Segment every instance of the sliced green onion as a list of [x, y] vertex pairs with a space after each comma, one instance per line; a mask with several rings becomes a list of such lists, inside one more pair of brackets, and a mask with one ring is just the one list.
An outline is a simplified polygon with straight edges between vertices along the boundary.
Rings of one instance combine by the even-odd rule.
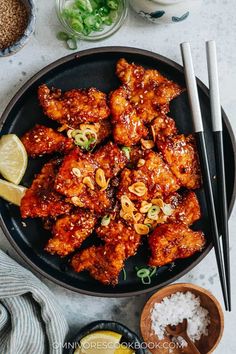
[[86, 37], [87, 36], [92, 32], [92, 29], [87, 27], [84, 27], [83, 33]]
[[122, 272], [123, 270], [123, 279], [124, 281], [127, 280], [127, 274], [125, 269], [123, 268]]
[[78, 19], [80, 21], [84, 20], [83, 19], [83, 14], [81, 10], [75, 7], [75, 5], [74, 5], [71, 10], [67, 12], [67, 15], [68, 19], [72, 20], [74, 19]]
[[85, 147], [88, 142], [88, 140], [86, 136], [82, 133], [80, 133], [75, 136], [75, 141], [76, 145], [80, 146], [81, 147]]
[[147, 217], [152, 220], [156, 220], [158, 219], [158, 215], [160, 211], [160, 207], [155, 205], [154, 205], [148, 210]]
[[75, 4], [78, 8], [82, 10], [87, 11], [90, 13], [93, 11], [93, 8], [91, 4], [90, 0], [75, 0]]
[[147, 268], [142, 268], [137, 271], [137, 276], [140, 278], [144, 278], [149, 276], [150, 274], [150, 270]]
[[63, 8], [62, 14], [66, 19], [70, 19], [74, 17], [75, 17], [76, 13], [76, 12], [77, 11], [72, 8], [65, 8], [64, 10]]
[[150, 275], [149, 276], [151, 277], [156, 274], [156, 269], [158, 268], [154, 267], [151, 267], [154, 268], [150, 271]]
[[148, 277], [141, 278], [142, 283], [146, 285], [147, 285], [151, 284], [151, 280], [150, 276], [146, 276]]
[[151, 278], [156, 272], [156, 267], [143, 267], [141, 268], [135, 267], [137, 276], [138, 277], [140, 278], [142, 283], [146, 285], [151, 284]]
[[71, 25], [72, 28], [76, 31], [81, 33], [83, 31], [84, 27], [82, 21], [81, 21], [78, 19], [75, 18], [70, 21]]
[[97, 135], [94, 131], [89, 129], [85, 129], [83, 132], [84, 136], [87, 137], [88, 140], [86, 148], [88, 150], [90, 149], [90, 145], [94, 144], [94, 142], [96, 146], [97, 139]]
[[104, 226], [108, 226], [110, 223], [111, 219], [110, 215], [107, 215], [103, 217], [101, 221], [101, 225]]
[[71, 38], [66, 41], [67, 45], [70, 50], [75, 50], [78, 48], [77, 44], [77, 40], [75, 38]]
[[114, 22], [115, 22], [118, 16], [118, 12], [116, 11], [111, 11], [109, 16], [113, 23]]
[[95, 0], [90, 0], [91, 5], [93, 9], [93, 10], [97, 10], [101, 5], [99, 1]]
[[59, 40], [66, 41], [70, 38], [68, 34], [66, 32], [60, 31], [59, 33], [58, 31], [57, 37]]
[[107, 0], [107, 6], [112, 10], [118, 10], [119, 6], [118, 0]]
[[98, 14], [102, 17], [106, 16], [110, 13], [110, 9], [108, 9], [108, 8], [104, 6], [105, 7], [102, 7], [98, 9]]
[[122, 147], [122, 151], [123, 151], [128, 160], [130, 160], [130, 156], [131, 148], [127, 147], [123, 146], [125, 147]]
[[84, 25], [88, 27], [94, 27], [97, 21], [97, 19], [95, 15], [89, 15], [91, 16], [87, 16], [84, 20]]
[[95, 138], [91, 138], [90, 140], [89, 138], [86, 148], [86, 150], [90, 150], [91, 149], [92, 151], [91, 146], [94, 142], [95, 144], [96, 139], [95, 141]]
[[86, 151], [90, 150], [92, 144], [96, 143], [97, 139], [97, 134], [93, 131], [88, 129], [82, 130], [76, 129], [71, 132], [72, 139], [73, 137], [75, 141], [75, 144], [82, 148], [83, 149], [88, 150]]
[[104, 24], [108, 26], [112, 25], [113, 21], [110, 16], [106, 16], [102, 17], [102, 20]]
[[83, 132], [81, 130], [77, 129], [73, 129], [71, 133], [71, 137], [74, 138], [76, 138], [74, 137], [78, 134], [83, 134]]

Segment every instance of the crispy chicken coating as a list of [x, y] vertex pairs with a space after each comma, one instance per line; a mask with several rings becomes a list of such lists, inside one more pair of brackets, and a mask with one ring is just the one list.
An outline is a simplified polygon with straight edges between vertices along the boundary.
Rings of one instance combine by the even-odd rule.
[[116, 176], [125, 166], [128, 160], [124, 152], [115, 144], [111, 142], [109, 142], [94, 153], [94, 159], [98, 165], [102, 168], [105, 174], [106, 178], [112, 178]]
[[171, 195], [166, 198], [165, 202], [170, 204], [171, 205], [173, 209], [173, 213], [168, 217], [168, 222], [176, 222], [183, 223], [190, 226], [191, 225], [196, 221], [200, 219], [201, 215], [201, 211], [200, 207], [199, 202], [195, 193], [191, 191], [187, 191], [189, 192], [185, 192], [183, 196], [177, 193], [175, 193]]
[[76, 272], [81, 272], [87, 269], [92, 277], [105, 285], [111, 285], [115, 286], [118, 282], [118, 278], [120, 273], [124, 266], [125, 257], [125, 246], [122, 244], [111, 245], [110, 243], [103, 246], [99, 246], [97, 247], [93, 246], [80, 252], [73, 257], [71, 264], [73, 268]]
[[72, 139], [65, 137], [61, 134], [51, 128], [38, 124], [22, 136], [21, 140], [24, 145], [29, 156], [34, 158], [40, 156], [47, 154], [56, 153], [54, 152], [66, 153], [71, 150], [74, 146]]
[[178, 132], [174, 119], [173, 119], [168, 116], [164, 114], [160, 113], [158, 117], [153, 120], [151, 124], [151, 128], [153, 139], [155, 143], [160, 140], [164, 140], [168, 137], [174, 135], [176, 135]]
[[186, 136], [182, 134], [167, 138], [165, 141], [158, 141], [157, 145], [163, 156], [165, 161], [167, 162], [171, 170], [179, 180], [182, 186], [189, 189], [193, 189], [200, 188], [201, 184], [201, 177], [199, 161], [195, 140], [193, 135]]
[[77, 206], [89, 209], [98, 213], [99, 214], [104, 212], [112, 207], [112, 201], [109, 197], [109, 190], [102, 190], [95, 182], [95, 172], [98, 168], [98, 165], [91, 154], [84, 154], [77, 148], [64, 158], [63, 162], [55, 181], [55, 188], [56, 190], [70, 199], [70, 202]]
[[[119, 215], [125, 220], [125, 223], [133, 227], [135, 223], [150, 225], [153, 230], [157, 225], [163, 224], [167, 222], [176, 222], [183, 223], [190, 226], [196, 221], [200, 219], [201, 213], [200, 206], [197, 197], [195, 193], [191, 191], [186, 191], [182, 196], [176, 192], [172, 194], [165, 198], [155, 198], [151, 200], [135, 201], [133, 203], [134, 210], [132, 215], [126, 212], [120, 211]], [[150, 209], [158, 207], [156, 213], [155, 218], [150, 219], [148, 213]]]
[[56, 216], [68, 213], [71, 209], [71, 204], [65, 203], [65, 198], [54, 189], [54, 181], [58, 171], [61, 160], [57, 159], [49, 162], [45, 164], [40, 173], [34, 179], [30, 188], [26, 192], [22, 199], [20, 209], [22, 218], [32, 217], [31, 218], [37, 217], [41, 217]]
[[99, 144], [109, 137], [112, 133], [112, 126], [110, 120], [108, 120], [107, 119], [94, 124], [97, 128], [97, 139], [96, 144]]
[[[168, 166], [162, 159], [161, 156], [153, 151], [146, 150], [143, 159], [143, 165], [133, 170], [124, 169], [121, 174], [121, 179], [118, 192], [118, 198], [120, 198], [124, 195], [128, 196], [130, 200], [149, 200], [157, 197], [166, 196], [176, 191], [180, 187], [176, 178], [171, 171]], [[138, 190], [136, 194], [132, 189], [132, 185], [140, 181], [143, 187], [141, 192]]]
[[136, 167], [136, 166], [141, 158], [142, 160], [145, 153], [143, 149], [139, 146], [132, 146], [130, 149], [130, 154], [129, 165], [133, 166], [131, 167]]
[[[89, 153], [85, 154], [78, 148], [74, 149], [69, 155], [64, 158], [62, 165], [56, 178], [55, 185], [56, 190], [61, 193], [70, 198], [71, 202], [78, 206], [92, 210], [100, 214], [111, 208], [112, 206], [111, 194], [112, 190], [109, 186], [109, 179], [116, 176], [116, 175], [126, 164], [127, 160], [123, 152], [114, 144], [110, 142], [93, 154]], [[103, 179], [107, 188], [102, 188], [100, 184], [101, 181], [97, 174], [99, 172], [104, 174]]]
[[73, 128], [78, 128], [80, 123], [99, 122], [100, 120], [108, 118], [110, 111], [106, 99], [106, 95], [100, 91], [94, 88], [84, 89], [75, 89], [62, 93], [61, 90], [57, 89], [50, 90], [46, 85], [41, 85], [38, 90], [38, 95], [40, 104], [42, 107], [45, 115], [52, 119], [57, 121], [62, 124], [65, 124]]
[[141, 243], [141, 236], [136, 233], [132, 227], [128, 226], [120, 219], [116, 220], [111, 220], [111, 221], [108, 226], [102, 226], [102, 225], [96, 228], [96, 232], [99, 237], [107, 244], [115, 245], [118, 244], [123, 244], [125, 247], [125, 252], [126, 258], [135, 255]]
[[142, 119], [138, 116], [136, 111], [128, 101], [128, 93], [126, 89], [121, 87], [110, 94], [110, 105], [112, 118], [113, 130], [113, 136], [116, 143], [126, 146], [131, 146], [137, 144], [141, 138], [146, 137], [148, 133], [148, 129], [146, 128]]
[[48, 242], [45, 248], [46, 251], [52, 254], [57, 254], [61, 256], [65, 256], [79, 248], [83, 242], [92, 232], [94, 228], [96, 221], [96, 217], [90, 212], [85, 211], [78, 209], [70, 214], [57, 219], [53, 226], [52, 233], [52, 238]]
[[200, 231], [194, 231], [190, 229], [186, 225], [179, 223], [167, 223], [157, 227], [150, 236], [148, 240], [151, 251], [151, 257], [149, 261], [149, 265], [152, 266], [160, 267], [181, 258], [187, 258], [191, 256], [195, 253], [202, 250], [205, 244], [205, 239], [204, 234]]
[[156, 117], [157, 117], [160, 111], [167, 113], [169, 110], [169, 105], [170, 101], [179, 95], [183, 91], [180, 86], [162, 75], [156, 70], [145, 69], [141, 66], [129, 63], [124, 59], [120, 59], [117, 64], [116, 72], [121, 81], [128, 89], [130, 93], [129, 98], [130, 102], [136, 110], [138, 116], [145, 122], [151, 122]]

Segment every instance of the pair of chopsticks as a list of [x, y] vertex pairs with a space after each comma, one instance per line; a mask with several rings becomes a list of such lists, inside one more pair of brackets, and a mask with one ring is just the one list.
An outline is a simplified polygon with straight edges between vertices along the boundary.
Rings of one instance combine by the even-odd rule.
[[[220, 100], [216, 48], [215, 41], [207, 41], [206, 45], [209, 83], [210, 94], [211, 112], [212, 126], [214, 139], [215, 157], [217, 172], [217, 180], [219, 199], [219, 205], [221, 213], [221, 221], [222, 247], [220, 242], [219, 233], [219, 228], [217, 221], [212, 184], [212, 177], [210, 173], [208, 157], [207, 156], [207, 150], [204, 133], [204, 129], [201, 112], [198, 94], [196, 79], [193, 66], [190, 44], [186, 42], [181, 44], [181, 50], [183, 61], [187, 88], [193, 121], [194, 128], [198, 149], [202, 175], [207, 204], [208, 212], [211, 224], [211, 229], [217, 264], [225, 306], [226, 310], [231, 311], [230, 267], [229, 245], [228, 214], [226, 190], [225, 178], [224, 155], [222, 127], [222, 120]], [[223, 257], [222, 254], [222, 249], [223, 247]]]

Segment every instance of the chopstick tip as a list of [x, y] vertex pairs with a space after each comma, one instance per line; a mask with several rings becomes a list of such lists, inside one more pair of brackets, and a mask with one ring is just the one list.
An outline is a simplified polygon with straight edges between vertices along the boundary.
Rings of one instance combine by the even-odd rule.
[[206, 43], [206, 47], [209, 48], [216, 48], [216, 41], [214, 40], [207, 40]]
[[190, 47], [190, 43], [186, 41], [181, 43], [180, 42], [180, 46], [183, 48], [184, 47]]

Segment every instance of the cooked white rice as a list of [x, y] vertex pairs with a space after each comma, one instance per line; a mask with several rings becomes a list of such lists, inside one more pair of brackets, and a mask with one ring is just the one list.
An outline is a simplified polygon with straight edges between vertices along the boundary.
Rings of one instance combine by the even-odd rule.
[[[208, 335], [208, 330], [207, 328], [210, 322], [209, 312], [205, 308], [201, 307], [200, 302], [200, 298], [196, 296], [192, 293], [188, 291], [187, 293], [179, 292], [173, 294], [169, 297], [164, 297], [161, 303], [155, 303], [155, 304], [151, 312], [152, 328], [160, 340], [164, 339], [165, 334], [165, 328], [167, 325], [171, 325], [175, 326], [180, 323], [186, 318], [188, 322], [187, 332], [190, 338], [193, 342], [199, 340], [202, 335]], [[180, 337], [178, 341], [182, 346], [186, 346], [186, 342], [181, 340], [181, 338]]]

